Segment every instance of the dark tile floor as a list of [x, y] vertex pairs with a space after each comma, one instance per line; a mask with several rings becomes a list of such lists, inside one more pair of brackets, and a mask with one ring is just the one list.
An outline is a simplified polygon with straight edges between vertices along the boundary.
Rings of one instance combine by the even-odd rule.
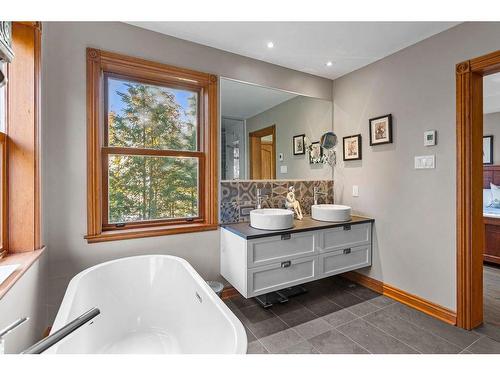
[[449, 325], [340, 277], [332, 277], [305, 284], [308, 293], [292, 298], [287, 303], [264, 309], [253, 299], [246, 299], [240, 296], [225, 301], [228, 306], [242, 322], [246, 329], [249, 344], [247, 353], [284, 353], [307, 354], [330, 353], [385, 353], [389, 354], [406, 353], [500, 353], [500, 328], [493, 326], [487, 326], [471, 332]]

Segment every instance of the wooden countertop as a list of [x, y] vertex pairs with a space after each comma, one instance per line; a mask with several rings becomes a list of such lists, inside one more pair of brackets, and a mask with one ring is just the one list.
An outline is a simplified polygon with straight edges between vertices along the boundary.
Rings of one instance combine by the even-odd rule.
[[351, 225], [371, 222], [375, 222], [373, 218], [371, 218], [353, 215], [350, 221], [342, 222], [327, 222], [315, 220], [308, 216], [303, 218], [303, 220], [294, 220], [294, 227], [289, 229], [281, 230], [264, 230], [253, 228], [251, 227], [249, 222], [230, 224], [222, 224], [221, 227], [226, 229], [239, 236], [245, 239], [253, 239], [274, 236], [283, 234], [304, 232], [309, 231], [339, 227], [342, 227], [346, 225]]

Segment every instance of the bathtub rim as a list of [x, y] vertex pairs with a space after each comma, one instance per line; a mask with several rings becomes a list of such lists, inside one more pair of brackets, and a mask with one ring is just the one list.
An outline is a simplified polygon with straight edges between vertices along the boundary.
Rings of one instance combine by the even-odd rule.
[[[115, 263], [133, 259], [148, 258], [157, 258], [170, 259], [179, 262], [185, 268], [208, 297], [210, 301], [216, 305], [226, 317], [228, 317], [236, 337], [236, 344], [234, 353], [229, 354], [246, 354], [247, 348], [247, 335], [242, 323], [222, 300], [216, 294], [188, 261], [183, 258], [177, 256], [160, 254], [149, 254], [145, 255], [130, 256], [111, 260], [97, 264], [83, 270], [74, 276], [70, 281], [67, 287], [62, 301], [57, 312], [56, 317], [52, 326], [51, 333], [61, 328], [69, 322], [69, 314], [71, 307], [70, 300], [70, 296], [75, 294], [81, 279], [86, 275], [99, 268]], [[52, 347], [48, 351], [53, 352], [59, 345], [64, 343], [64, 339]]]

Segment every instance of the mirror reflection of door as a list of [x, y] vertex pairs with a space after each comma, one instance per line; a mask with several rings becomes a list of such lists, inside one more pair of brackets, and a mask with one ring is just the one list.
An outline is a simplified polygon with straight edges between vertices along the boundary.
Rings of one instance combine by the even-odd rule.
[[249, 133], [250, 157], [250, 179], [276, 179], [276, 142], [275, 125], [274, 125]]

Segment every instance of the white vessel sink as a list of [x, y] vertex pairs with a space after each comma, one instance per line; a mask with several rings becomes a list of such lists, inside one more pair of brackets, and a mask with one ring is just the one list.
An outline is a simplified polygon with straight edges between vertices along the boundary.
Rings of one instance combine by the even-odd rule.
[[284, 209], [256, 209], [251, 211], [250, 212], [250, 226], [257, 229], [270, 230], [279, 230], [292, 228], [294, 224], [294, 214], [292, 211]]
[[351, 207], [343, 205], [327, 204], [320, 204], [311, 206], [311, 211], [313, 219], [321, 221], [336, 222], [349, 221], [351, 218]]

